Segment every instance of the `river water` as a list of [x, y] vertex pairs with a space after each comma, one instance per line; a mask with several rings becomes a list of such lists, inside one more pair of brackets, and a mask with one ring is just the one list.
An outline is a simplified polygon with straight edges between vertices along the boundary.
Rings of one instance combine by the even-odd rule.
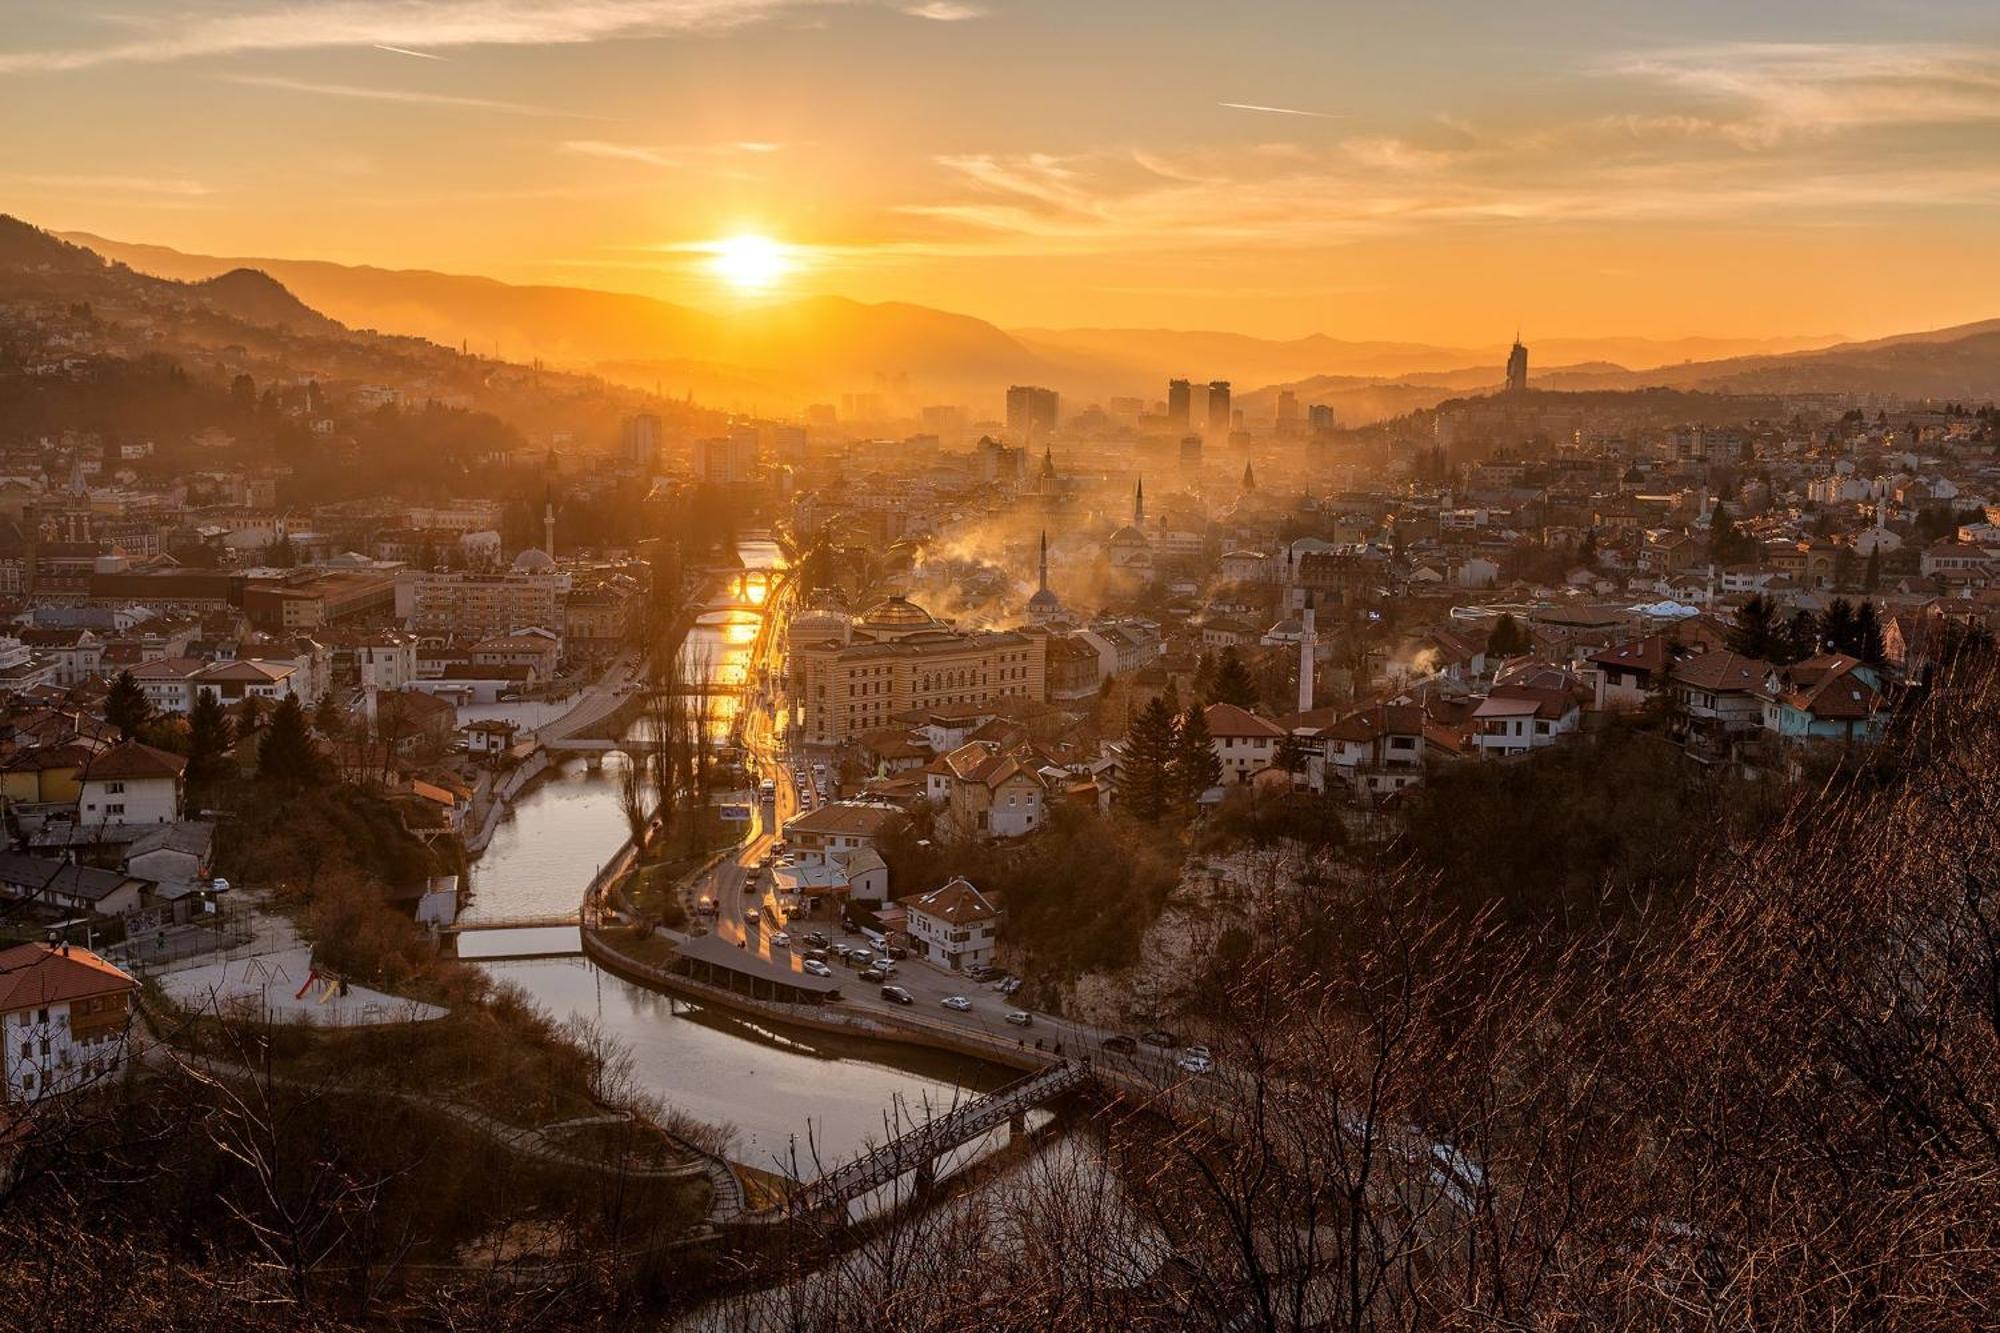
[[[757, 1167], [816, 1176], [815, 1160], [830, 1166], [953, 1104], [1011, 1078], [1012, 1072], [947, 1054], [774, 1028], [723, 1010], [702, 1008], [629, 983], [578, 956], [484, 963], [493, 978], [516, 986], [560, 1021], [575, 1015], [594, 1019], [632, 1051], [634, 1079], [649, 1092], [702, 1120], [736, 1127], [735, 1160]], [[473, 867], [466, 921], [565, 914], [577, 908], [587, 881], [621, 846], [628, 829], [618, 805], [617, 776], [624, 756], [612, 753], [595, 772], [582, 757], [563, 763], [520, 799]], [[760, 620], [757, 612], [732, 610], [705, 615], [689, 641], [726, 682], [739, 681]], [[570, 951], [575, 945], [575, 929], [472, 933], [461, 938], [461, 955]], [[749, 568], [773, 568], [780, 558], [771, 543], [745, 542], [741, 549]], [[733, 696], [718, 696], [718, 706], [734, 709]]]

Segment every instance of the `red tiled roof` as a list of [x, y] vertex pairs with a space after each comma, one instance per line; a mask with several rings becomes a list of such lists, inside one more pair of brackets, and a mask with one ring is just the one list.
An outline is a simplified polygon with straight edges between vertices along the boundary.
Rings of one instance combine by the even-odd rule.
[[96, 755], [81, 776], [84, 780], [179, 777], [188, 762], [184, 757], [136, 742], [126, 742]]
[[1208, 705], [1204, 714], [1211, 735], [1215, 737], [1244, 737], [1277, 739], [1285, 735], [1285, 731], [1275, 723], [1257, 716], [1238, 706], [1225, 703]]
[[52, 946], [42, 943], [26, 943], [0, 951], [0, 1014], [136, 989], [137, 981], [90, 951], [77, 946]]

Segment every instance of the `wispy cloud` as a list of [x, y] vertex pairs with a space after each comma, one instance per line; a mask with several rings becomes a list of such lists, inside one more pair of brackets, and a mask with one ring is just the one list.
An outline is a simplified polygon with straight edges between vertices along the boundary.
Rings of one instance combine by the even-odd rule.
[[927, 3], [905, 7], [901, 12], [911, 17], [940, 22], [955, 22], [972, 20], [986, 16], [989, 11], [977, 4], [963, 3], [958, 0], [927, 0]]
[[1223, 101], [1216, 104], [1223, 108], [1249, 112], [1328, 120], [1345, 119], [1344, 115], [1313, 110], [1267, 105]]
[[1661, 118], [1687, 132], [1707, 132], [1748, 147], [1768, 147], [1794, 137], [1826, 135], [1863, 128], [1982, 123], [2000, 120], [2000, 50], [1964, 45], [1873, 43], [1866, 44], [1729, 42], [1631, 52], [1608, 58], [1601, 69], [1614, 76], [1646, 80], [1697, 100], [1703, 114]]
[[662, 36], [726, 28], [760, 20], [781, 11], [834, 2], [830, 0], [586, 0], [582, 3], [552, 4], [537, 0], [251, 0], [250, 4], [202, 0], [164, 13], [118, 13], [122, 39], [99, 44], [0, 52], [0, 72], [58, 72], [121, 63], [156, 63], [211, 56], [342, 47], [392, 47], [418, 53], [475, 45], [552, 45]]
[[411, 90], [296, 79], [278, 76], [236, 75], [224, 77], [224, 81], [243, 86], [269, 89], [309, 95], [434, 107], [484, 111], [526, 116], [586, 120], [603, 120], [600, 116], [558, 108], [502, 100]]
[[419, 51], [398, 46], [381, 43], [374, 43], [374, 49], [394, 54], [426, 60], [437, 61], [446, 61], [447, 57], [434, 53]]
[[666, 146], [639, 145], [587, 139], [565, 141], [559, 146], [563, 152], [608, 160], [633, 162], [664, 169], [680, 168], [697, 159], [716, 159], [743, 155], [764, 156], [781, 152], [785, 145], [766, 141], [731, 141], [713, 144]]
[[180, 200], [202, 199], [215, 193], [213, 187], [191, 179], [127, 175], [0, 172], [0, 181], [20, 187], [53, 191], [104, 194], [148, 195]]

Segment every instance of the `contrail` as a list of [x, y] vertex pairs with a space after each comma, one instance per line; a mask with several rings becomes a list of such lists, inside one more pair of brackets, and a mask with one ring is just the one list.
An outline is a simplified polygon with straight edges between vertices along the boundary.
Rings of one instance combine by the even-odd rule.
[[1274, 106], [1228, 102], [1221, 102], [1217, 105], [1226, 108], [1254, 112], [1323, 119], [1343, 119], [1348, 117], [1343, 115], [1307, 110]]
[[449, 58], [437, 54], [424, 52], [387, 44], [374, 43], [374, 49], [410, 57], [436, 61], [444, 61]]

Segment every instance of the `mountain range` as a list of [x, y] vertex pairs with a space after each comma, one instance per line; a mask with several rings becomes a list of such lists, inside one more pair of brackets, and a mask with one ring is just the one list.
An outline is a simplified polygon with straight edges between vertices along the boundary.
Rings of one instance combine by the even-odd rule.
[[[1328, 402], [1345, 424], [1360, 424], [1499, 385], [1507, 349], [1311, 337], [1280, 341], [1227, 332], [1110, 328], [1005, 330], [975, 317], [904, 303], [869, 304], [828, 295], [716, 313], [634, 294], [571, 287], [509, 284], [485, 277], [274, 258], [228, 258], [69, 233], [64, 238], [142, 273], [202, 285], [250, 322], [305, 329], [322, 320], [601, 375], [610, 380], [734, 410], [782, 411], [852, 393], [879, 393], [892, 410], [910, 410], [931, 402], [969, 402], [980, 415], [996, 413], [1002, 388], [1011, 383], [1049, 384], [1074, 402], [1125, 394], [1156, 402], [1171, 375], [1233, 381], [1239, 405], [1255, 417], [1272, 413], [1279, 389], [1290, 388], [1303, 403]], [[1532, 384], [1550, 389], [1615, 390], [1657, 385], [1728, 392], [1848, 392], [1979, 399], [2000, 396], [2000, 320], [1853, 343], [1832, 336], [1761, 339], [1544, 338], [1533, 346]]]

